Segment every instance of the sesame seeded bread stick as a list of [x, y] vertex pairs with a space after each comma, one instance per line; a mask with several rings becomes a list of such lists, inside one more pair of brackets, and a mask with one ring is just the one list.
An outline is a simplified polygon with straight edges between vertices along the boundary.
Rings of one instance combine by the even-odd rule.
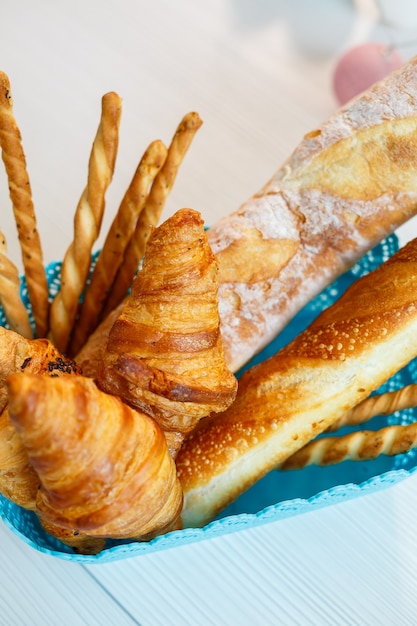
[[6, 239], [0, 230], [0, 303], [3, 308], [4, 312], [9, 328], [28, 339], [33, 338], [28, 312], [20, 296], [20, 279], [17, 267], [12, 262], [7, 255], [7, 246]]
[[50, 326], [50, 338], [61, 352], [66, 351], [75, 320], [78, 308], [79, 299], [84, 289], [90, 267], [92, 248], [99, 235], [105, 206], [105, 194], [113, 176], [118, 146], [118, 134], [121, 112], [121, 100], [116, 93], [111, 92], [103, 96], [102, 103], [101, 119], [93, 144], [89, 161], [87, 184], [82, 194], [75, 213], [74, 222], [74, 238], [65, 255], [61, 270], [61, 281], [60, 290], [55, 297], [51, 305]]
[[183, 526], [200, 526], [208, 522], [250, 486], [328, 428], [346, 412], [372, 393], [417, 355], [417, 240], [416, 238], [373, 272], [357, 280], [338, 301], [320, 314], [307, 329], [274, 356], [246, 371], [241, 377], [235, 403], [225, 413], [207, 418], [185, 442], [177, 458], [177, 469], [184, 491]]
[[49, 304], [48, 295], [48, 287], [41, 246], [29, 178], [26, 166], [26, 161], [21, 142], [21, 135], [13, 113], [13, 106], [9, 80], [4, 73], [0, 71], [0, 145], [3, 159], [9, 183], [9, 192], [12, 203], [15, 218], [30, 301], [35, 322], [37, 337], [45, 337], [48, 331]]

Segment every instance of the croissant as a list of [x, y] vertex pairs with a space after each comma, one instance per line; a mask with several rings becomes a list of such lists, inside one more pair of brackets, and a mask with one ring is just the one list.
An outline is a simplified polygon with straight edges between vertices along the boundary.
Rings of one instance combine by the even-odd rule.
[[106, 540], [100, 537], [92, 537], [86, 534], [81, 533], [78, 531], [59, 527], [40, 517], [40, 523], [45, 532], [55, 537], [65, 544], [72, 548], [76, 553], [87, 554], [97, 554], [105, 548]]
[[62, 356], [58, 350], [46, 339], [27, 340], [16, 332], [0, 327], [0, 479], [0, 493], [16, 504], [34, 511], [37, 490], [39, 485], [39, 478], [31, 465], [19, 435], [10, 421], [8, 407], [8, 395], [6, 380], [10, 374], [20, 372], [28, 372], [47, 375], [52, 377], [79, 373], [79, 369], [73, 362]]
[[103, 319], [94, 331], [90, 335], [81, 349], [75, 357], [75, 361], [82, 371], [83, 375], [97, 380], [97, 378], [104, 355], [109, 334], [112, 327], [118, 317], [121, 313], [124, 305], [124, 301]]
[[57, 375], [79, 373], [80, 369], [74, 362], [61, 354], [47, 338], [30, 340], [13, 331], [0, 327], [0, 410], [3, 409], [7, 402], [7, 391], [6, 380], [8, 375], [20, 371], [42, 373], [48, 374], [52, 376]]
[[13, 374], [8, 381], [10, 419], [20, 435], [32, 465], [39, 477], [41, 485], [38, 491], [36, 505], [39, 516], [49, 524], [95, 537], [146, 539], [169, 528], [179, 515], [182, 505], [182, 493], [173, 460], [168, 450], [164, 435], [154, 420], [123, 403], [120, 399], [100, 391], [92, 379], [81, 376], [72, 376], [52, 378], [28, 374]]
[[133, 283], [131, 295], [127, 298], [125, 306], [110, 331], [101, 369], [98, 376], [98, 384], [103, 390], [122, 397], [125, 402], [140, 409], [158, 421], [165, 433], [171, 453], [175, 456], [185, 435], [192, 431], [199, 420], [211, 413], [225, 410], [234, 400], [237, 389], [237, 381], [225, 364], [218, 309], [218, 269], [216, 259], [209, 246], [200, 214], [192, 209], [182, 209], [169, 218], [153, 232], [148, 241], [142, 267]]
[[39, 484], [39, 479], [29, 462], [27, 454], [20, 437], [11, 423], [9, 417], [8, 407], [6, 406], [0, 415], [0, 493], [8, 499], [16, 504], [30, 510], [35, 510], [36, 495]]

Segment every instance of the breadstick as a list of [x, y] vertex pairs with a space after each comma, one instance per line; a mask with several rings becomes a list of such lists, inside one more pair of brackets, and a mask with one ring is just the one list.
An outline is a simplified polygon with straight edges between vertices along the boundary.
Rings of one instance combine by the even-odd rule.
[[412, 449], [417, 447], [417, 422], [406, 425], [394, 425], [385, 427], [377, 431], [365, 430], [352, 433], [342, 436], [324, 437], [311, 442], [298, 451], [279, 466], [279, 470], [290, 470], [299, 469], [311, 465], [320, 465], [324, 466], [336, 464], [346, 460], [359, 461], [372, 460], [381, 455], [393, 456], [399, 454], [405, 453]]
[[400, 389], [371, 396], [362, 401], [360, 404], [346, 412], [343, 416], [328, 428], [326, 432], [333, 432], [338, 430], [344, 426], [350, 426], [360, 424], [370, 420], [377, 415], [388, 415], [395, 412], [409, 408], [413, 408], [417, 406], [417, 384], [410, 384]]
[[272, 357], [246, 371], [240, 378], [237, 397], [233, 405], [221, 415], [211, 416], [186, 440], [177, 457], [177, 468], [184, 492], [183, 522], [185, 526], [199, 526], [209, 521], [233, 500], [268, 472], [285, 462], [290, 456], [324, 431], [343, 414], [368, 396], [417, 355], [417, 240], [416, 238], [377, 269], [361, 278], [348, 288], [338, 301], [323, 311], [306, 330]]
[[90, 156], [88, 171], [88, 180], [77, 207], [74, 219], [74, 238], [65, 255], [61, 270], [61, 286], [52, 303], [50, 321], [50, 338], [57, 348], [63, 352], [66, 351], [77, 312], [79, 299], [85, 286], [91, 262], [91, 254], [93, 246], [99, 235], [105, 206], [105, 194], [113, 176], [118, 146], [118, 133], [121, 111], [121, 100], [116, 93], [112, 92], [103, 95], [101, 118]]
[[9, 80], [4, 73], [0, 71], [0, 145], [9, 185], [9, 191], [16, 223], [29, 296], [38, 337], [44, 337], [48, 331], [48, 323], [49, 307], [47, 278], [44, 266], [43, 257], [30, 184], [26, 166], [26, 161], [21, 142], [21, 135], [13, 113], [13, 106]]
[[152, 142], [142, 157], [110, 228], [102, 249], [99, 255], [89, 284], [86, 290], [71, 343], [71, 354], [77, 354], [84, 344], [86, 340], [98, 324], [101, 312], [111, 286], [122, 261], [124, 252], [134, 230], [137, 219], [144, 205], [149, 187], [166, 159], [167, 149], [160, 140]]
[[307, 134], [289, 158], [276, 172], [265, 186], [233, 213], [221, 219], [208, 230], [210, 245], [219, 260], [220, 272], [219, 306], [227, 364], [235, 372], [273, 339], [306, 304], [384, 238], [417, 213], [417, 56], [383, 81], [375, 85], [342, 108], [318, 128]]
[[131, 284], [145, 249], [146, 243], [153, 228], [157, 226], [167, 198], [173, 187], [179, 168], [196, 133], [203, 123], [197, 112], [191, 112], [186, 115], [179, 124], [170, 144], [165, 162], [155, 179], [153, 183], [143, 210], [140, 215], [133, 235], [125, 252], [124, 259], [113, 285], [109, 298], [104, 310], [105, 315], [115, 308], [124, 298]]
[[8, 325], [10, 329], [29, 339], [33, 338], [33, 335], [28, 313], [24, 305], [20, 296], [20, 279], [18, 269], [7, 256], [7, 248], [6, 239], [0, 230], [0, 303], [3, 308]]

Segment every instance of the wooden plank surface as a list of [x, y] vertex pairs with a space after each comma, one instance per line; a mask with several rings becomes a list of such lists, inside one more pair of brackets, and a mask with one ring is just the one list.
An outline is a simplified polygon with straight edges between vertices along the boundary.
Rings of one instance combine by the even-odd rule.
[[416, 606], [415, 587], [417, 564], [417, 531], [414, 523], [417, 476], [394, 488], [362, 498], [251, 530], [157, 554], [141, 559], [87, 568], [103, 587], [112, 590], [115, 580], [126, 579], [117, 596], [124, 607], [145, 626], [164, 626], [168, 615], [171, 624], [188, 626], [245, 625], [273, 626], [277, 624], [329, 625], [414, 623]]
[[129, 613], [112, 593], [110, 589], [102, 588], [95, 578], [81, 564], [68, 562], [38, 552], [28, 546], [1, 522], [0, 527], [0, 622], [1, 626], [27, 626], [31, 625], [56, 626], [60, 624], [66, 624], [75, 626], [113, 624], [128, 625], [138, 623]]

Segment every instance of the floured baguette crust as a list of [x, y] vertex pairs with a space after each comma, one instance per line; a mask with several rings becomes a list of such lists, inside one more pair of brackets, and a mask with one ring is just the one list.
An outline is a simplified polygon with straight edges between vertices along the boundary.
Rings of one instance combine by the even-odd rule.
[[290, 157], [263, 188], [235, 212], [223, 218], [211, 228], [208, 234], [210, 244], [218, 259], [220, 267], [219, 307], [226, 360], [232, 371], [236, 371], [273, 339], [299, 310], [319, 292], [350, 267], [366, 252], [417, 212], [417, 57], [343, 107], [319, 128], [307, 134]]
[[185, 527], [201, 526], [210, 520], [245, 490], [328, 427], [349, 409], [356, 405], [417, 355], [417, 238], [373, 272], [355, 282], [337, 302], [326, 310], [301, 334], [274, 356], [244, 373], [240, 379], [237, 400], [224, 414], [209, 417], [186, 441], [177, 458], [177, 470], [184, 492], [183, 523]]

